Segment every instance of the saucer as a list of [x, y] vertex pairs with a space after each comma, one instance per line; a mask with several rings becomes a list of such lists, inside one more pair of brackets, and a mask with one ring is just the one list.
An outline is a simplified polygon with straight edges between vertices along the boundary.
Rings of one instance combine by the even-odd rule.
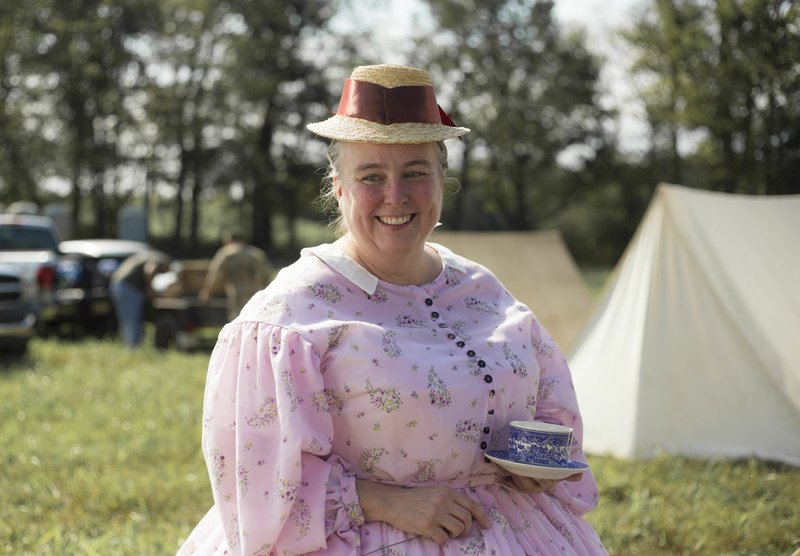
[[577, 473], [581, 473], [586, 471], [590, 468], [586, 463], [570, 460], [562, 465], [528, 464], [519, 462], [509, 459], [508, 450], [489, 450], [484, 455], [489, 459], [504, 469], [514, 474], [538, 479], [559, 480], [563, 479]]

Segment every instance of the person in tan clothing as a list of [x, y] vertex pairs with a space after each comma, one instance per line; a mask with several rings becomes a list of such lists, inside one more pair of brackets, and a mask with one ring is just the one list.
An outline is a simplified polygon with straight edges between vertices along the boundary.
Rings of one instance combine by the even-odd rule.
[[241, 309], [254, 294], [268, 285], [273, 274], [273, 270], [267, 256], [261, 249], [245, 243], [242, 237], [237, 234], [230, 234], [225, 238], [223, 247], [219, 249], [212, 259], [202, 287], [199, 293], [200, 300], [207, 302], [212, 292], [223, 283], [228, 301], [228, 317], [232, 320], [236, 317]]

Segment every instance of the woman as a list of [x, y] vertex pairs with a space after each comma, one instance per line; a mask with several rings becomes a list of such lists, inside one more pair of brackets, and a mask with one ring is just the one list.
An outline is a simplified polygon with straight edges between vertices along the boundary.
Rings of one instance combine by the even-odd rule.
[[582, 427], [566, 363], [553, 341], [526, 307], [515, 300], [488, 270], [426, 240], [440, 218], [446, 163], [445, 139], [459, 137], [470, 130], [454, 126], [437, 106], [428, 72], [399, 66], [359, 66], [346, 82], [337, 115], [308, 129], [332, 140], [327, 197], [338, 205], [343, 236], [334, 243], [308, 249], [247, 304], [238, 318], [224, 328], [210, 361], [204, 408], [203, 447], [210, 474], [215, 505], [185, 542], [181, 554], [325, 554], [444, 555], [605, 554], [593, 528], [580, 517], [597, 504], [597, 488], [589, 471], [558, 482], [509, 474], [484, 458], [485, 450], [506, 447], [510, 420], [535, 419], [570, 425], [576, 432], [571, 459], [584, 462], [580, 446]]

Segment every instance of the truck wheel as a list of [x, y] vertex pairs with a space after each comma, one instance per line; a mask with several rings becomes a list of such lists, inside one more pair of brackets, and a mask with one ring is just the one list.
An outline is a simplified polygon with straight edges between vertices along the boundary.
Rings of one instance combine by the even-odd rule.
[[26, 338], [18, 341], [3, 343], [0, 349], [0, 371], [2, 371], [4, 367], [10, 367], [21, 364], [27, 356], [28, 339]]
[[172, 346], [176, 345], [177, 334], [179, 329], [177, 321], [173, 316], [167, 315], [159, 315], [155, 321], [154, 347], [158, 349], [167, 349]]
[[104, 317], [100, 317], [96, 322], [88, 323], [86, 332], [99, 339], [117, 334], [118, 330], [118, 325], [116, 319], [113, 315], [108, 315]]

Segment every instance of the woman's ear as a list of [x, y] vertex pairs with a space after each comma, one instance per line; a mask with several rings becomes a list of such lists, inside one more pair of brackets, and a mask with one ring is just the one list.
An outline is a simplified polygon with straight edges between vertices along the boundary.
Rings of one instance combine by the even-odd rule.
[[332, 179], [332, 185], [333, 191], [337, 201], [341, 199], [342, 195], [342, 185], [338, 177], [334, 176]]

